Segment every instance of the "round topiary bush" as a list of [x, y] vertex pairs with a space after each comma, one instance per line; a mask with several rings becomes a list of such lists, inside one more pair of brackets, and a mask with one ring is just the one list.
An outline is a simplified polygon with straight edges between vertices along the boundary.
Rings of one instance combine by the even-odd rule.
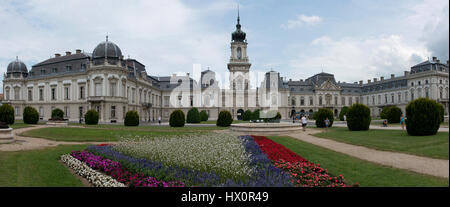
[[388, 123], [399, 123], [400, 121], [401, 116], [403, 113], [401, 109], [396, 106], [391, 106], [393, 107], [390, 107], [387, 113], [387, 119]]
[[201, 121], [208, 121], [209, 116], [207, 112], [208, 111], [202, 110], [200, 113], [200, 117]]
[[344, 115], [347, 116], [348, 111], [349, 107], [345, 106], [341, 109], [341, 110], [339, 114], [339, 119], [340, 121], [344, 121]]
[[248, 121], [252, 119], [252, 112], [250, 110], [246, 110], [243, 115], [243, 121]]
[[131, 110], [133, 111], [128, 111], [126, 114], [124, 122], [125, 127], [126, 126], [138, 126], [139, 124], [139, 116], [137, 111], [135, 111]]
[[39, 120], [39, 114], [35, 108], [28, 106], [24, 108], [23, 115], [23, 119], [24, 123], [29, 124], [37, 124]]
[[439, 128], [441, 119], [440, 114], [440, 108], [437, 102], [433, 100], [426, 98], [419, 98], [409, 103], [406, 108], [406, 125], [407, 131], [409, 135], [417, 136], [434, 135], [436, 134]]
[[197, 108], [193, 107], [195, 108], [192, 108], [188, 111], [187, 116], [186, 122], [189, 123], [200, 123], [201, 120], [200, 115], [200, 114]]
[[439, 103], [437, 103], [439, 111], [440, 121], [440, 123], [444, 122], [444, 120], [445, 110], [443, 105]]
[[256, 110], [252, 112], [251, 119], [252, 120], [256, 120], [260, 119], [260, 111], [261, 110], [257, 109]]
[[55, 110], [52, 110], [51, 116], [51, 120], [64, 120], [63, 117], [64, 117], [64, 113], [61, 109], [57, 108], [53, 109]]
[[181, 110], [175, 110], [170, 114], [169, 125], [172, 127], [183, 127], [185, 124], [185, 116], [183, 111]]
[[326, 108], [322, 108], [315, 112], [312, 118], [316, 120], [315, 121], [316, 126], [320, 128], [324, 128], [325, 126], [325, 121], [327, 117], [330, 122], [330, 125], [327, 127], [331, 127], [333, 125], [334, 119], [334, 115], [332, 111], [332, 110]]
[[97, 111], [93, 109], [87, 111], [84, 117], [85, 119], [85, 123], [89, 125], [97, 125], [99, 120], [99, 115]]
[[7, 104], [3, 104], [0, 108], [0, 121], [5, 123], [9, 125], [10, 125], [14, 124], [15, 118], [14, 108], [11, 105]]
[[370, 109], [366, 105], [362, 104], [353, 104], [349, 109], [347, 113], [347, 125], [349, 130], [354, 131], [359, 131], [368, 130], [371, 122]]
[[230, 126], [233, 121], [233, 119], [231, 113], [229, 111], [223, 110], [225, 111], [220, 111], [216, 125], [222, 127], [226, 127]]
[[384, 107], [380, 113], [380, 118], [383, 119], [387, 119], [388, 117], [388, 113], [391, 107], [387, 107], [389, 106], [385, 107]]

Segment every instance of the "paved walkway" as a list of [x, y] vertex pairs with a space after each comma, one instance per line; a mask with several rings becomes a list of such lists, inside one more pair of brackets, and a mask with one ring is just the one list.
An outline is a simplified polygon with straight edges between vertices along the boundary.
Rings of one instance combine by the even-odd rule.
[[440, 177], [449, 178], [449, 160], [436, 159], [412, 155], [397, 152], [381, 151], [372, 149], [365, 147], [352, 145], [327, 139], [315, 137], [310, 134], [320, 132], [318, 129], [307, 129], [307, 132], [302, 132], [286, 134], [291, 137], [322, 147], [341, 153], [364, 160], [387, 166], [408, 170], [419, 173]]
[[[384, 127], [380, 125], [376, 125], [372, 124], [370, 125], [370, 129], [374, 129], [391, 130], [402, 130], [401, 126], [392, 126]], [[449, 128], [447, 127], [443, 127], [441, 126], [438, 130], [438, 132], [449, 132]], [[332, 127], [347, 127], [347, 125], [343, 123], [337, 123], [332, 125], [334, 126]], [[406, 126], [404, 130], [406, 131]]]
[[[19, 134], [29, 130], [32, 130], [41, 128], [54, 127], [50, 125], [36, 125], [32, 127], [14, 129], [13, 132], [15, 141], [13, 143], [5, 144], [0, 144], [0, 151], [19, 151], [28, 150], [41, 149], [49, 147], [52, 147], [60, 145], [69, 145], [88, 144], [92, 144], [109, 143], [107, 142], [72, 142], [54, 141], [46, 139], [19, 136]], [[70, 126], [73, 127], [78, 127], [76, 126]]]

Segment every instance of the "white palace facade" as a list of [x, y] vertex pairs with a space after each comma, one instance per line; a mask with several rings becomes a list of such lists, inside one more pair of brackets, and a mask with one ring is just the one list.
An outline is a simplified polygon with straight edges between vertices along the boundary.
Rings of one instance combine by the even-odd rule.
[[123, 123], [125, 113], [130, 110], [138, 111], [141, 121], [156, 121], [159, 116], [164, 120], [168, 120], [171, 112], [179, 108], [186, 113], [192, 107], [207, 111], [211, 119], [216, 119], [220, 110], [229, 110], [235, 119], [240, 119], [244, 110], [267, 109], [277, 109], [284, 118], [289, 118], [294, 111], [311, 114], [321, 108], [330, 108], [337, 116], [343, 106], [350, 106], [354, 103], [361, 103], [370, 107], [372, 116], [378, 116], [383, 107], [395, 105], [404, 110], [409, 101], [422, 97], [428, 97], [444, 105], [446, 116], [449, 110], [449, 61], [444, 63], [434, 57], [432, 59], [413, 66], [400, 77], [395, 76], [375, 78], [371, 80], [348, 83], [336, 81], [333, 74], [320, 73], [306, 79], [295, 80], [282, 78], [277, 71], [268, 71], [258, 87], [250, 88], [250, 70], [251, 64], [247, 55], [247, 44], [246, 34], [242, 31], [238, 16], [236, 30], [232, 33], [230, 61], [227, 65], [229, 72], [229, 85], [228, 89], [220, 88], [214, 72], [210, 70], [202, 71], [199, 80], [194, 80], [188, 72], [185, 76], [155, 76], [148, 74], [144, 64], [134, 59], [125, 59], [119, 47], [107, 39], [96, 46], [92, 53], [87, 53], [77, 50], [73, 53], [57, 54], [53, 57], [34, 65], [28, 70], [27, 66], [17, 58], [9, 64], [3, 80], [4, 103], [11, 104], [15, 110], [16, 119], [22, 119], [23, 109], [27, 106], [32, 106], [38, 111], [42, 120], [49, 120], [52, 109], [59, 108], [65, 112], [65, 117], [70, 121], [79, 121], [90, 108], [98, 111], [101, 123]]

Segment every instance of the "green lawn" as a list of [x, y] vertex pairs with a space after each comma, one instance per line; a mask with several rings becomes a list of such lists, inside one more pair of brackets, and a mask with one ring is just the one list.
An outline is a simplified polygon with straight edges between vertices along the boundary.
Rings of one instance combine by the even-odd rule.
[[439, 178], [420, 174], [404, 170], [387, 167], [358, 159], [314, 145], [288, 137], [273, 137], [268, 137], [278, 143], [283, 145], [299, 155], [314, 163], [320, 164], [323, 168], [327, 169], [330, 174], [335, 175], [342, 174], [347, 182], [351, 184], [358, 182], [360, 186], [373, 187], [408, 187], [431, 186], [440, 186], [449, 187], [449, 179]]
[[57, 187], [65, 186], [70, 187], [82, 187], [83, 185], [81, 181], [71, 174], [69, 170], [63, 164], [59, 162], [60, 157], [62, 154], [69, 153], [74, 150], [79, 150], [84, 149], [87, 145], [66, 145], [38, 150], [11, 152], [0, 152], [0, 186], [5, 187]]
[[330, 139], [337, 141], [355, 145], [364, 146], [370, 148], [387, 151], [394, 151], [440, 159], [449, 159], [449, 132], [439, 132], [435, 135], [431, 136], [409, 136], [406, 131], [398, 130], [379, 130], [357, 131], [351, 131], [346, 128], [338, 127], [334, 127], [325, 132], [314, 134], [314, 136]]
[[120, 125], [89, 125], [85, 128], [63, 127], [58, 127], [35, 129], [27, 131], [21, 134], [23, 136], [43, 138], [58, 141], [117, 141], [122, 137], [147, 136], [153, 137], [173, 135], [179, 135], [189, 133], [202, 133], [214, 130], [220, 130], [225, 129], [220, 127], [179, 127], [175, 128], [167, 126], [149, 126], [127, 127]]

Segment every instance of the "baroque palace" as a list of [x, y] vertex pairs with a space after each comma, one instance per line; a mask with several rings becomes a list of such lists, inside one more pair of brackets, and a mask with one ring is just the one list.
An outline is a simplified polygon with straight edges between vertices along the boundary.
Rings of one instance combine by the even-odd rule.
[[289, 118], [295, 111], [310, 115], [320, 108], [330, 108], [337, 117], [342, 107], [358, 103], [366, 104], [370, 107], [372, 116], [378, 116], [383, 107], [395, 105], [404, 110], [409, 101], [422, 97], [428, 97], [444, 105], [446, 116], [449, 110], [449, 61], [441, 63], [436, 57], [411, 67], [403, 76], [396, 77], [392, 74], [389, 78], [382, 77], [353, 83], [337, 82], [332, 74], [322, 72], [304, 80], [283, 79], [277, 71], [267, 71], [259, 87], [250, 88], [250, 63], [247, 54], [247, 44], [246, 33], [241, 30], [240, 20], [238, 15], [236, 30], [232, 33], [231, 48], [231, 56], [228, 64], [229, 76], [229, 89], [220, 89], [214, 72], [210, 70], [202, 71], [198, 81], [190, 77], [189, 73], [184, 76], [154, 76], [147, 74], [145, 65], [134, 59], [124, 59], [120, 47], [107, 39], [96, 46], [92, 53], [86, 53], [76, 49], [76, 53], [67, 52], [63, 55], [57, 54], [51, 58], [36, 64], [29, 71], [25, 64], [17, 58], [9, 64], [3, 82], [4, 102], [14, 106], [16, 119], [21, 119], [24, 107], [32, 106], [39, 112], [41, 120], [49, 120], [52, 109], [59, 108], [65, 112], [65, 118], [71, 121], [79, 121], [90, 108], [99, 111], [100, 122], [107, 123], [123, 122], [125, 113], [130, 110], [137, 110], [142, 121], [156, 121], [160, 116], [162, 120], [168, 120], [171, 112], [179, 108], [186, 113], [192, 107], [207, 111], [211, 119], [216, 119], [220, 110], [229, 110], [235, 119], [240, 119], [245, 110], [265, 109], [277, 109], [284, 118]]

